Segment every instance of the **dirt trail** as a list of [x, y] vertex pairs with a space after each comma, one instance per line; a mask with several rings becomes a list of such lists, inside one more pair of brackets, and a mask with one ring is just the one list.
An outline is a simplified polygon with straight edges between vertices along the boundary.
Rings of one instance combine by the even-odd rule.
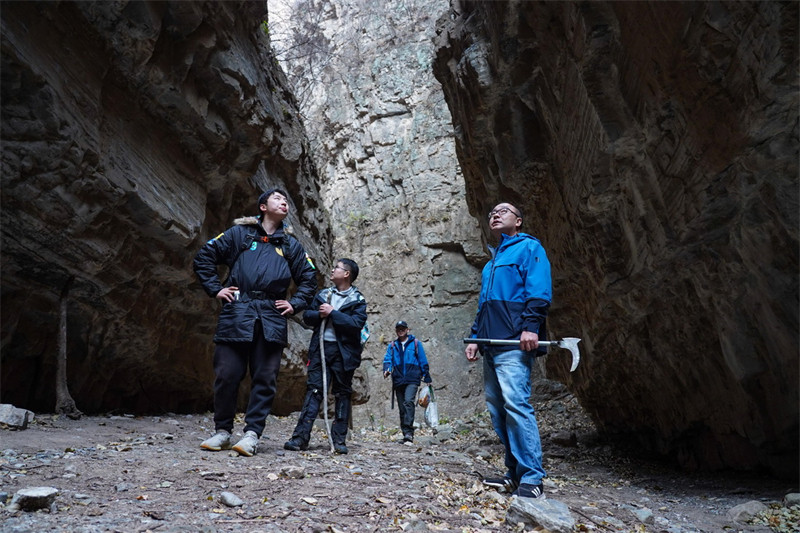
[[[482, 488], [475, 473], [502, 472], [501, 449], [485, 415], [466, 421], [450, 421], [437, 436], [428, 428], [419, 429], [414, 445], [399, 444], [395, 430], [355, 428], [348, 443], [349, 455], [331, 455], [319, 421], [307, 452], [285, 452], [282, 447], [294, 425], [295, 419], [270, 417], [256, 457], [244, 458], [233, 453], [200, 451], [199, 444], [213, 429], [210, 414], [151, 417], [110, 416], [86, 417], [77, 421], [40, 414], [29, 429], [21, 431], [0, 430], [0, 489], [9, 499], [19, 489], [42, 486], [56, 487], [59, 491], [53, 511], [24, 512], [0, 507], [0, 531], [98, 532], [265, 531], [269, 532], [364, 531], [448, 531], [471, 532], [521, 530], [504, 522], [510, 500], [504, 494]], [[540, 427], [544, 437], [547, 497], [567, 503], [581, 531], [699, 532], [771, 531], [763, 526], [733, 524], [724, 516], [731, 507], [752, 500], [776, 503], [794, 488], [782, 482], [720, 476], [688, 476], [663, 467], [618, 457], [610, 446], [593, 445], [585, 423], [569, 402], [552, 402], [539, 408]], [[219, 501], [223, 492], [234, 493], [245, 505], [230, 508]], [[570, 420], [571, 427], [555, 427], [562, 420]], [[573, 433], [579, 437], [577, 445], [568, 436]]]

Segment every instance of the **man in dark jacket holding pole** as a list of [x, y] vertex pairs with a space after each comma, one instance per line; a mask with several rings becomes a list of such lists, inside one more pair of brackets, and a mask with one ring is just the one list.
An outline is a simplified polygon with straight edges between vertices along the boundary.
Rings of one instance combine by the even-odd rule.
[[402, 320], [396, 323], [396, 331], [397, 339], [389, 344], [383, 361], [384, 379], [391, 374], [393, 385], [393, 392], [397, 400], [400, 418], [400, 425], [403, 436], [402, 443], [412, 443], [414, 435], [414, 422], [418, 388], [422, 380], [429, 385], [433, 382], [429, 372], [429, 366], [423, 346], [414, 336], [409, 334], [409, 325]]
[[[535, 411], [530, 403], [531, 389], [531, 368], [541, 340], [545, 341], [545, 320], [551, 301], [551, 281], [550, 264], [544, 249], [538, 239], [521, 232], [522, 212], [510, 203], [499, 203], [489, 214], [489, 226], [492, 234], [498, 241], [498, 247], [492, 249], [492, 259], [484, 266], [477, 315], [471, 331], [471, 338], [488, 338], [520, 341], [519, 346], [482, 346], [481, 351], [483, 358], [485, 396], [494, 428], [505, 448], [505, 464], [507, 471], [503, 477], [483, 479], [485, 484], [504, 489], [519, 497], [534, 498], [543, 497], [542, 479], [546, 475], [542, 465], [542, 449]], [[478, 360], [478, 343], [467, 344], [465, 355], [470, 362]]]
[[[287, 217], [289, 207], [286, 193], [278, 189], [272, 189], [263, 193], [258, 200], [259, 217], [246, 217], [235, 221], [236, 225], [205, 244], [198, 252], [194, 261], [194, 270], [207, 294], [223, 302], [214, 339], [216, 345], [213, 362], [215, 374], [214, 391], [214, 418], [216, 434], [201, 444], [204, 449], [217, 451], [230, 448], [239, 387], [249, 368], [251, 380], [251, 391], [245, 419], [244, 436], [232, 449], [247, 457], [254, 455], [274, 399], [282, 352], [287, 343], [287, 317], [305, 309], [312, 298], [316, 287], [314, 267], [299, 241], [284, 232], [283, 220]], [[217, 265], [226, 265], [231, 273], [224, 285], [218, 276]], [[287, 300], [287, 292], [292, 281], [296, 283], [297, 291]]]
[[[346, 440], [350, 414], [353, 374], [360, 364], [362, 351], [361, 332], [367, 320], [366, 301], [358, 289], [352, 285], [359, 273], [359, 267], [352, 259], [343, 258], [338, 260], [331, 273], [330, 279], [334, 285], [319, 292], [310, 307], [304, 314], [303, 322], [315, 328], [309, 345], [307, 389], [303, 406], [296, 427], [290, 440], [283, 445], [285, 449], [293, 451], [306, 450], [309, 444], [311, 431], [321, 406], [327, 410], [327, 405], [322, 405], [324, 396], [322, 348], [324, 348], [325, 376], [335, 398], [335, 418], [329, 434], [336, 454], [347, 454]], [[319, 346], [321, 334], [323, 346]]]

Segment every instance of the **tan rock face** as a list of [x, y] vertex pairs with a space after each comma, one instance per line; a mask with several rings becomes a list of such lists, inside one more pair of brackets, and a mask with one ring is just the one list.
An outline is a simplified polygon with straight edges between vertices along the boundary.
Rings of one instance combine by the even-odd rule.
[[[295, 204], [289, 220], [313, 257], [325, 257], [330, 238], [296, 108], [259, 25], [267, 17], [264, 3], [61, 2], [4, 4], [2, 16], [2, 368], [2, 401], [46, 412], [54, 407], [54, 378], [59, 291], [70, 274], [76, 276], [69, 304], [68, 372], [71, 390], [82, 410], [189, 411], [211, 408], [211, 340], [218, 309], [194, 281], [190, 262], [201, 243], [229, 227], [236, 216], [255, 213], [257, 194], [269, 185], [285, 186]], [[284, 375], [301, 375], [308, 334], [298, 325], [289, 331], [295, 348], [289, 352]], [[280, 398], [275, 411], [290, 410]]]
[[[439, 85], [431, 73], [435, 20], [447, 8], [446, 4], [424, 0], [401, 2], [377, 2], [362, 0], [271, 1], [271, 22], [279, 57], [291, 57], [291, 51], [281, 52], [292, 32], [302, 27], [317, 47], [327, 50], [321, 58], [300, 53], [296, 61], [282, 61], [287, 72], [293, 73], [316, 165], [323, 183], [322, 197], [330, 216], [334, 257], [352, 257], [362, 268], [356, 283], [367, 299], [372, 336], [365, 348], [363, 364], [357, 373], [369, 387], [370, 402], [353, 410], [354, 418], [363, 423], [398, 425], [398, 413], [391, 410], [390, 380], [382, 378], [382, 362], [389, 342], [396, 339], [394, 324], [405, 319], [426, 350], [442, 416], [459, 416], [484, 410], [480, 365], [467, 363], [461, 338], [468, 334], [474, 318], [480, 286], [480, 266], [488, 259], [477, 221], [467, 210], [463, 180], [455, 154], [450, 117]], [[421, 408], [416, 421], [423, 422]]]
[[658, 452], [673, 455], [686, 465], [702, 467], [768, 468], [775, 472], [796, 472], [798, 436], [798, 274], [797, 4], [737, 4], [633, 2], [547, 3], [514, 2], [457, 2], [449, 17], [441, 18], [434, 71], [442, 84], [456, 127], [456, 147], [467, 185], [467, 200], [474, 215], [484, 214], [499, 200], [511, 201], [525, 210], [525, 229], [543, 240], [554, 268], [554, 302], [549, 326], [553, 335], [582, 337], [584, 358], [576, 374], [568, 375], [566, 362], [549, 357], [548, 372], [566, 381], [605, 432], [625, 434]]

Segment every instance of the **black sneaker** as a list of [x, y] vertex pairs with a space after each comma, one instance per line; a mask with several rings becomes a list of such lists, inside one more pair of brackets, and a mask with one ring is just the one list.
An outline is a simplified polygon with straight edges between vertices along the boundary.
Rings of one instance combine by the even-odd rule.
[[336, 454], [348, 454], [348, 449], [345, 444], [334, 444], [334, 450]]
[[284, 443], [284, 449], [292, 451], [299, 451], [303, 450], [303, 451], [308, 449], [308, 443], [304, 443], [298, 439], [291, 439]]
[[402, 441], [402, 443], [407, 443], [405, 442], [412, 443], [413, 443], [413, 434], [404, 434]]
[[541, 499], [545, 498], [543, 491], [543, 485], [541, 484], [536, 485], [523, 483], [512, 493], [512, 496], [516, 496], [524, 498]]
[[512, 479], [508, 477], [499, 477], [495, 478], [483, 478], [482, 483], [487, 486], [495, 488], [500, 489], [508, 493], [511, 493], [517, 489], [518, 483]]

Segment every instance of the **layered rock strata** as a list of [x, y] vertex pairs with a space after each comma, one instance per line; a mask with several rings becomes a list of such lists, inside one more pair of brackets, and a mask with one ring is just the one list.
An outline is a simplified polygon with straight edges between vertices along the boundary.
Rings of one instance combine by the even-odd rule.
[[[195, 284], [190, 262], [201, 243], [230, 226], [235, 217], [254, 213], [259, 190], [275, 185], [284, 187], [295, 202], [289, 220], [312, 256], [327, 260], [330, 234], [297, 108], [260, 27], [268, 17], [264, 2], [121, 2], [4, 2], [2, 16], [2, 401], [38, 411], [52, 411], [55, 400], [54, 378], [59, 292], [71, 275], [75, 277], [68, 304], [68, 374], [71, 393], [83, 412], [118, 410], [141, 412], [200, 411], [211, 408], [211, 342], [218, 306]], [[302, 358], [310, 335], [295, 324], [290, 331], [292, 346], [282, 371], [291, 384], [276, 402], [276, 412], [291, 412], [283, 400], [304, 387]]]
[[582, 337], [583, 360], [576, 374], [567, 374], [567, 362], [550, 357], [548, 371], [566, 381], [603, 431], [622, 435], [691, 467], [767, 468], [778, 474], [796, 475], [798, 454], [798, 7], [796, 3], [596, 2], [451, 2], [451, 12], [441, 19], [434, 72], [442, 84], [455, 125], [457, 154], [464, 173], [470, 212], [482, 216], [497, 200], [508, 199], [524, 209], [526, 230], [542, 239], [553, 265], [555, 287], [550, 326], [553, 335]]

